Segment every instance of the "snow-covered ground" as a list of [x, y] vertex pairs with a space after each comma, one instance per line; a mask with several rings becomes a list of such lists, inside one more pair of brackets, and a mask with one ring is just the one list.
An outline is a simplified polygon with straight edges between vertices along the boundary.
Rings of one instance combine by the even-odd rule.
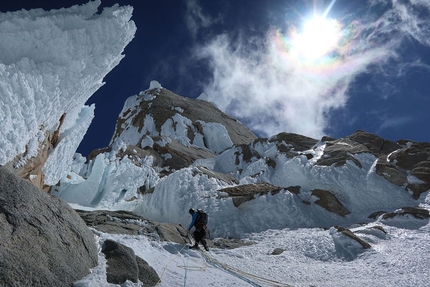
[[[416, 220], [403, 221], [394, 219], [384, 222], [376, 222], [372, 225], [382, 226], [387, 231], [387, 235], [377, 230], [364, 229], [360, 236], [372, 245], [371, 249], [364, 251], [351, 240], [331, 234], [331, 230], [325, 230], [321, 228], [273, 229], [262, 232], [248, 234], [242, 238], [257, 243], [252, 245], [231, 250], [211, 248], [210, 252], [202, 254], [183, 245], [159, 241], [143, 236], [125, 236], [106, 234], [100, 234], [99, 240], [112, 239], [132, 248], [137, 255], [145, 259], [157, 272], [162, 280], [157, 286], [288, 286], [353, 286], [428, 286], [430, 273], [430, 226], [428, 221]], [[116, 286], [105, 283], [105, 258], [100, 254], [100, 265], [94, 269], [92, 274], [77, 282], [77, 286]], [[286, 250], [279, 255], [271, 255], [276, 247]], [[121, 286], [139, 286], [128, 281]], [[262, 213], [270, 214], [272, 210], [263, 210]], [[353, 232], [364, 227], [354, 227]], [[205, 254], [212, 260], [207, 261]], [[214, 261], [223, 265], [214, 264]]]

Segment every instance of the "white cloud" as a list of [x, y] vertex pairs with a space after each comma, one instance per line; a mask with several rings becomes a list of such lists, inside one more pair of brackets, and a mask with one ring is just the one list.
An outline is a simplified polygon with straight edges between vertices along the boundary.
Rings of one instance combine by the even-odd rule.
[[[288, 33], [283, 35], [276, 31], [269, 31], [264, 39], [247, 38], [243, 35], [234, 41], [225, 33], [201, 45], [195, 50], [198, 57], [208, 61], [213, 74], [213, 80], [205, 87], [205, 92], [211, 101], [216, 103], [220, 109], [242, 121], [255, 132], [263, 136], [270, 136], [282, 131], [293, 132], [317, 138], [323, 136], [329, 122], [330, 111], [343, 107], [348, 99], [348, 88], [357, 75], [371, 69], [385, 69], [384, 65], [390, 59], [395, 61], [399, 65], [405, 67], [397, 53], [403, 39], [411, 36], [423, 44], [430, 45], [430, 38], [423, 36], [428, 33], [429, 20], [417, 14], [417, 8], [430, 9], [430, 1], [414, 0], [407, 4], [393, 0], [391, 8], [382, 14], [349, 15], [343, 19], [342, 36], [344, 41], [336, 47], [334, 55], [318, 62], [307, 62], [294, 56], [288, 42], [292, 40]], [[384, 1], [372, 1], [373, 7]]]

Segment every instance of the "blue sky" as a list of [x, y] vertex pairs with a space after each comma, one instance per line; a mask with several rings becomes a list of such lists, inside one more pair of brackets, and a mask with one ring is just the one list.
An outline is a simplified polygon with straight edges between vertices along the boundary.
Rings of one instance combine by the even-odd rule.
[[[162, 86], [183, 96], [195, 98], [203, 92], [225, 112], [241, 121], [261, 137], [268, 137], [280, 132], [293, 132], [317, 138], [323, 136], [344, 137], [358, 130], [368, 131], [390, 140], [407, 139], [430, 142], [430, 93], [430, 2], [426, 0], [371, 0], [304, 1], [270, 0], [251, 1], [247, 0], [226, 1], [130, 0], [102, 1], [102, 6], [110, 6], [115, 3], [134, 6], [133, 19], [138, 27], [135, 39], [126, 47], [124, 60], [104, 79], [106, 83], [87, 103], [96, 103], [95, 118], [78, 151], [86, 155], [93, 149], [107, 146], [113, 133], [116, 119], [126, 98], [148, 88], [150, 80], [158, 80]], [[0, 3], [0, 12], [37, 8], [51, 9], [86, 3], [86, 1], [17, 1]], [[308, 23], [316, 17], [325, 19], [313, 26]]]

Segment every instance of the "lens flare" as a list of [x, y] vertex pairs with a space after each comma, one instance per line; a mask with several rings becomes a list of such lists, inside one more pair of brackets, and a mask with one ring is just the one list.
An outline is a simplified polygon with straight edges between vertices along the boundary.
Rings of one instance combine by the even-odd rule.
[[292, 47], [291, 52], [297, 55], [296, 57], [312, 61], [316, 60], [335, 50], [341, 37], [341, 28], [339, 23], [335, 20], [327, 19], [320, 17], [315, 17], [305, 23], [302, 33], [295, 32], [291, 35], [292, 39]]
[[296, 27], [292, 27], [285, 35], [280, 30], [272, 31], [271, 41], [272, 45], [271, 54], [277, 65], [287, 65], [293, 68], [309, 72], [313, 74], [324, 74], [328, 71], [341, 72], [342, 66], [350, 54], [355, 39], [359, 30], [356, 23], [352, 23], [345, 28], [340, 21], [330, 19], [314, 18], [305, 24], [302, 30], [298, 31]]
[[[279, 30], [272, 34], [272, 56], [278, 59], [274, 62], [278, 65], [287, 65], [295, 69], [306, 70], [311, 70], [314, 74], [327, 68], [335, 70], [347, 55], [351, 44], [355, 37], [354, 25], [349, 25], [349, 28], [344, 28], [341, 21], [331, 19], [326, 17], [337, 0], [332, 0], [329, 5], [322, 14], [314, 13], [313, 17], [309, 19], [303, 19], [303, 24], [300, 29], [295, 26], [293, 26], [284, 34]], [[277, 62], [281, 59], [281, 64]]]

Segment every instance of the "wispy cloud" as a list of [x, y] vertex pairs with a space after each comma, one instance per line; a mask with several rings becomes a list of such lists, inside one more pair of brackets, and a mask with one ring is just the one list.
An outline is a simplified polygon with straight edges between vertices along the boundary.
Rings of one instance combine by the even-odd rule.
[[222, 18], [215, 18], [215, 19], [208, 15], [203, 12], [201, 7], [196, 0], [187, 0], [186, 5], [187, 9], [185, 17], [187, 27], [191, 34], [194, 39], [195, 39], [199, 30], [203, 28], [207, 28], [218, 21]]
[[[370, 2], [369, 11], [379, 5], [378, 12], [358, 15], [350, 14], [339, 20], [342, 25], [342, 41], [328, 58], [314, 62], [303, 62], [292, 54], [292, 47], [287, 45], [291, 35], [281, 33], [276, 29], [269, 30], [263, 39], [249, 38], [244, 34], [233, 42], [228, 34], [222, 34], [200, 45], [195, 49], [197, 57], [208, 62], [213, 75], [212, 81], [206, 85], [205, 91], [211, 101], [215, 103], [225, 112], [239, 119], [254, 131], [263, 136], [270, 136], [283, 131], [294, 132], [317, 138], [323, 135], [329, 123], [331, 111], [343, 107], [348, 100], [349, 88], [359, 74], [371, 70], [378, 69], [383, 73], [387, 62], [395, 63], [400, 67], [407, 68], [407, 64], [403, 63], [398, 53], [403, 41], [412, 38], [425, 45], [430, 45], [429, 31], [430, 25], [430, 1], [424, 0], [396, 1], [375, 0]], [[396, 122], [388, 121], [380, 126], [388, 127]], [[201, 11], [196, 8], [194, 15], [198, 15]]]
[[402, 116], [404, 117], [387, 118], [383, 120], [377, 131], [377, 133], [379, 133], [386, 129], [395, 128], [405, 125], [413, 121], [413, 118], [409, 116]]

